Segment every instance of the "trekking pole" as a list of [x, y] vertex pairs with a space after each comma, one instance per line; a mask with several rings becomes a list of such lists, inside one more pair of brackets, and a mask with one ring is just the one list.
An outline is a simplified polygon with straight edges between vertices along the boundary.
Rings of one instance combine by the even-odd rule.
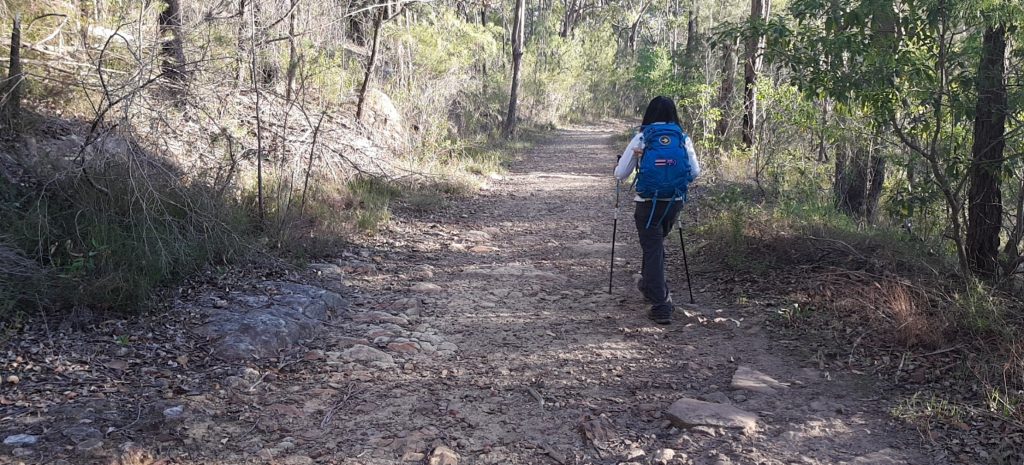
[[611, 251], [611, 257], [609, 277], [609, 282], [608, 293], [612, 294], [612, 288], [614, 264], [614, 256], [617, 228], [617, 222], [619, 214], [619, 198], [621, 182], [616, 179], [616, 189], [615, 210], [613, 222], [613, 231]]
[[688, 267], [687, 257], [684, 243], [683, 238], [682, 225], [681, 221], [677, 223], [684, 264], [684, 268], [686, 275], [687, 281], [690, 300], [690, 304], [695, 304], [695, 302], [692, 291], [692, 284]]

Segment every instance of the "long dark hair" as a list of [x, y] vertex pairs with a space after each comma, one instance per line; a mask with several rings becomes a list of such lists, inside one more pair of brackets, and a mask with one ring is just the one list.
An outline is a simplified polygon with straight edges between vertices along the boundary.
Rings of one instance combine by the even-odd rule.
[[674, 103], [670, 98], [662, 96], [658, 96], [650, 101], [643, 116], [642, 125], [646, 126], [655, 123], [671, 123], [680, 124], [677, 109]]

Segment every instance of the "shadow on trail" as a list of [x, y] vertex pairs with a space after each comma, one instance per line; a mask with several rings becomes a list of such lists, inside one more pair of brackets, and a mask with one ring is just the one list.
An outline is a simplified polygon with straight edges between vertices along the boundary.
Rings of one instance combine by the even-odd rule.
[[[500, 229], [488, 244], [497, 249], [486, 253], [438, 253], [428, 259], [441, 272], [435, 281], [445, 285], [445, 296], [430, 309], [460, 348], [457, 359], [427, 365], [460, 376], [439, 379], [446, 387], [426, 396], [443, 396], [441, 404], [458, 406], [449, 434], [465, 439], [468, 452], [479, 454], [482, 463], [533, 463], [552, 449], [575, 459], [609, 464], [625, 459], [631, 449], [673, 448], [701, 463], [710, 451], [744, 463], [839, 463], [882, 450], [899, 461], [922, 457], [915, 437], [891, 426], [886, 413], [868, 393], [798, 361], [764, 335], [760, 324], [765, 314], [743, 314], [716, 306], [710, 297], [696, 293], [711, 314], [692, 319], [680, 317], [671, 327], [657, 327], [644, 318], [645, 307], [629, 276], [637, 270], [639, 253], [632, 217], [632, 194], [623, 194], [613, 295], [606, 293], [615, 190], [611, 174], [619, 151], [610, 132], [562, 131], [515, 166], [499, 187], [459, 206], [461, 214], [446, 220], [444, 225], [463, 230]], [[749, 435], [713, 428], [700, 433], [672, 428], [664, 418], [663, 409], [682, 396], [729, 403], [762, 415], [759, 432]], [[752, 365], [790, 383], [792, 388], [775, 395], [729, 390], [732, 374], [740, 364]], [[607, 418], [613, 431], [598, 449], [578, 429], [586, 418]], [[671, 285], [678, 299], [687, 292], [675, 235], [668, 249]], [[488, 461], [489, 451], [501, 449], [501, 461]], [[416, 391], [417, 381], [402, 387]], [[452, 415], [450, 406], [440, 411]]]

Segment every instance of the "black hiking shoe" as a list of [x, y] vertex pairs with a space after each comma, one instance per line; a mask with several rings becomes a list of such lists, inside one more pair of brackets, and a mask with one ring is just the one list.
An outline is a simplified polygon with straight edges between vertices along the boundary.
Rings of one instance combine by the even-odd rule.
[[658, 314], [654, 313], [653, 309], [649, 309], [647, 314], [648, 318], [657, 324], [662, 325], [667, 325], [671, 324], [671, 316], [669, 315]]
[[648, 318], [659, 325], [666, 325], [671, 324], [671, 316], [673, 305], [672, 295], [670, 293], [665, 303], [668, 305], [668, 312], [656, 312], [655, 309], [659, 306], [652, 306], [648, 311]]

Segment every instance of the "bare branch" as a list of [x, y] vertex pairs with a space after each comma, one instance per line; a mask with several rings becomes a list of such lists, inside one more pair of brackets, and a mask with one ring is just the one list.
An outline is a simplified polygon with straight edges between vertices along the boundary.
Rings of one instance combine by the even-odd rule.
[[51, 34], [33, 44], [23, 44], [22, 47], [34, 50], [41, 51], [38, 47], [59, 35], [68, 20], [67, 15], [55, 13], [45, 14], [32, 19], [25, 28], [26, 32], [30, 29], [32, 25], [35, 21], [49, 17], [61, 17], [62, 21]]

